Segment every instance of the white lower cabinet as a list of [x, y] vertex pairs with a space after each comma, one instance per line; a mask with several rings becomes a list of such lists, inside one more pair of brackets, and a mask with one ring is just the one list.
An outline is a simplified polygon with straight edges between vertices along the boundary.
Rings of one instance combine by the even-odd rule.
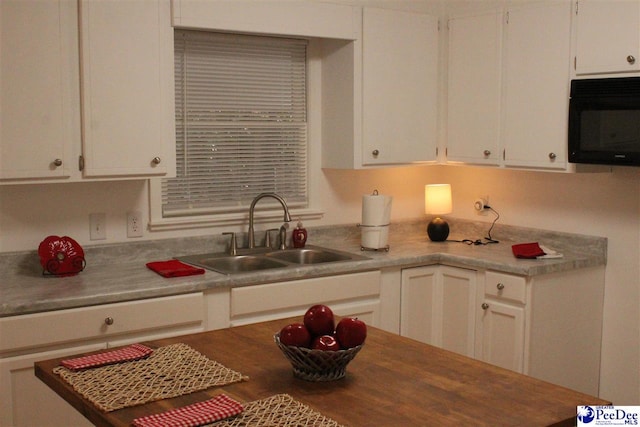
[[402, 270], [401, 307], [400, 334], [405, 336], [465, 355], [474, 357], [476, 282], [476, 271], [442, 266], [427, 266]]
[[400, 334], [502, 367], [592, 395], [598, 395], [604, 295], [604, 267], [596, 267], [529, 277], [520, 276], [490, 271], [476, 271], [446, 266], [430, 266], [402, 269]]
[[91, 424], [34, 375], [33, 362], [136, 342], [203, 331], [203, 293], [183, 295], [88, 307], [1, 318], [0, 323], [0, 426], [79, 426]]
[[302, 316], [311, 305], [318, 304], [328, 305], [337, 316], [354, 316], [359, 318], [369, 325], [378, 326], [380, 306], [380, 271], [365, 272], [323, 277], [242, 287], [231, 288], [230, 313], [230, 326], [235, 326], [296, 316]]

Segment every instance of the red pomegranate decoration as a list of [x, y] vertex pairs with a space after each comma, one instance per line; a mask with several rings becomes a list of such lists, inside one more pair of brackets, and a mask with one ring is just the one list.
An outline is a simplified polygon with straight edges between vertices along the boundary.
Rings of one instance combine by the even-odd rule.
[[60, 237], [58, 236], [48, 236], [39, 244], [38, 252], [43, 270], [43, 274], [50, 274], [60, 276], [68, 276], [77, 274], [84, 269], [85, 265], [84, 253], [82, 247], [73, 239], [67, 236]]

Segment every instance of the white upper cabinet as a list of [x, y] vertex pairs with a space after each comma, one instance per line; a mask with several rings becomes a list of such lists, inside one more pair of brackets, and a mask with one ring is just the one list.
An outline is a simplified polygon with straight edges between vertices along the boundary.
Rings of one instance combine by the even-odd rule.
[[175, 174], [175, 149], [173, 75], [173, 34], [168, 0], [144, 0], [121, 2], [109, 0], [82, 0], [80, 4], [82, 79], [83, 145], [85, 164], [84, 176], [165, 176]]
[[635, 72], [640, 71], [640, 1], [634, 0], [578, 0], [576, 6], [576, 44], [575, 71], [577, 75], [589, 74]]
[[437, 141], [438, 75], [438, 23], [436, 17], [423, 14], [364, 7], [362, 11], [362, 38], [351, 42], [325, 42], [322, 60], [322, 99], [323, 167], [354, 169], [435, 161]]
[[504, 68], [504, 97], [503, 122], [504, 160], [506, 166], [554, 169], [566, 169], [568, 162], [567, 153], [568, 107], [570, 84], [571, 26], [571, 4], [567, 2], [552, 2], [544, 5], [509, 9], [507, 17]]
[[0, 180], [26, 179], [30, 178], [51, 179], [67, 178], [77, 166], [77, 158], [73, 154], [74, 143], [77, 148], [80, 142], [80, 124], [77, 15], [76, 2], [71, 0], [45, 1], [1, 0], [0, 5]]
[[169, 0], [145, 0], [121, 2], [105, 0], [51, 0], [45, 1], [1, 0], [0, 9], [0, 180], [3, 184], [38, 182], [53, 182], [155, 176], [169, 176], [175, 174], [175, 146], [173, 76], [173, 38]]
[[448, 23], [449, 39], [447, 157], [447, 161], [493, 165], [499, 165], [501, 156], [500, 148], [501, 74], [502, 56], [501, 52], [502, 42], [502, 11], [498, 9], [477, 14], [451, 18]]
[[570, 78], [571, 36], [571, 3], [567, 1], [547, 1], [511, 6], [507, 8], [453, 18], [449, 21], [449, 63], [447, 161], [517, 168], [567, 170], [567, 121]]
[[434, 160], [436, 156], [437, 135], [438, 19], [429, 15], [370, 8], [363, 8], [363, 127], [363, 151], [362, 156], [364, 165], [390, 164], [402, 164]]

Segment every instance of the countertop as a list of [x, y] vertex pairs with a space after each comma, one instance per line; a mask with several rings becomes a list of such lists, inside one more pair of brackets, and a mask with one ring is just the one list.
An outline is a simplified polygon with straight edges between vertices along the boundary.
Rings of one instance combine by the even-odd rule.
[[[461, 243], [465, 238], [474, 241], [479, 239], [484, 242], [491, 223], [449, 219], [451, 233], [447, 242], [432, 242], [426, 237], [426, 221], [408, 221], [392, 224], [389, 233], [389, 251], [360, 251], [360, 229], [355, 225], [310, 228], [307, 243], [365, 256], [370, 259], [228, 275], [208, 270], [202, 275], [166, 279], [146, 268], [145, 263], [189, 254], [224, 252], [228, 236], [214, 236], [146, 241], [85, 247], [86, 269], [75, 276], [65, 277], [43, 276], [36, 251], [0, 254], [0, 268], [4, 273], [0, 290], [0, 317], [196, 292], [221, 287], [234, 287], [380, 269], [436, 264], [448, 265], [480, 270], [491, 270], [525, 276], [533, 276], [606, 265], [607, 238], [522, 228], [499, 224], [494, 227], [491, 237], [500, 243], [478, 245]], [[563, 254], [563, 259], [527, 260], [515, 258], [511, 250], [511, 244], [536, 241]], [[239, 235], [239, 247], [245, 236]]]
[[178, 343], [185, 343], [209, 358], [249, 377], [248, 381], [212, 388], [186, 395], [104, 413], [82, 397], [51, 370], [60, 364], [60, 359], [35, 362], [36, 375], [97, 426], [130, 426], [133, 419], [206, 400], [222, 392], [244, 403], [284, 393], [341, 424], [352, 426], [412, 426], [423, 425], [456, 426], [472, 424], [478, 426], [574, 426], [577, 405], [610, 405], [608, 401], [584, 394], [371, 327], [363, 348], [349, 364], [344, 379], [327, 382], [309, 382], [293, 377], [291, 365], [274, 343], [272, 334], [295, 319], [285, 319], [147, 342], [153, 348]]

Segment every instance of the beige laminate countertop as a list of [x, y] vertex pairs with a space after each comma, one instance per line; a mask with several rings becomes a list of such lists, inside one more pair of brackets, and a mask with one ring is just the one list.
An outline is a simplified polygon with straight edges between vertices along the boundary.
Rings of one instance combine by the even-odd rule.
[[[606, 238], [545, 231], [498, 225], [492, 230], [492, 237], [501, 243], [471, 246], [458, 241], [465, 239], [483, 239], [491, 224], [450, 219], [451, 233], [447, 242], [431, 242], [426, 235], [426, 221], [410, 221], [391, 225], [388, 251], [360, 251], [360, 231], [356, 225], [310, 228], [308, 243], [365, 256], [370, 259], [268, 270], [253, 273], [226, 275], [208, 270], [202, 275], [166, 279], [146, 268], [146, 262], [164, 260], [183, 255], [212, 252], [223, 252], [227, 239], [220, 236], [160, 240], [98, 246], [84, 248], [87, 268], [76, 276], [64, 277], [43, 276], [36, 251], [0, 255], [0, 267], [4, 273], [0, 287], [0, 317], [181, 294], [223, 287], [235, 287], [371, 270], [438, 264], [481, 270], [491, 270], [525, 276], [532, 276], [606, 265]], [[511, 244], [537, 241], [563, 254], [561, 259], [533, 260], [516, 259], [512, 254]]]

